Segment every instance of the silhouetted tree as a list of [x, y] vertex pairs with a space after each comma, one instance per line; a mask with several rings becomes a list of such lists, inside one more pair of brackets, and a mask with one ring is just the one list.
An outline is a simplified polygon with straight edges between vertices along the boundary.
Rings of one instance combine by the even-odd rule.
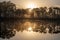
[[4, 1], [0, 3], [0, 10], [1, 8], [0, 12], [1, 10], [1, 15], [3, 15], [5, 17], [10, 17], [14, 16], [14, 11], [15, 13], [16, 8], [15, 4], [14, 4], [9, 1], [8, 2]]

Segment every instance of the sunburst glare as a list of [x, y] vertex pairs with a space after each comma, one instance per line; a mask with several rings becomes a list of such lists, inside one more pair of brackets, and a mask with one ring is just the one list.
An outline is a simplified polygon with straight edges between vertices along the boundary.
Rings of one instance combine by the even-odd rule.
[[27, 8], [32, 8], [30, 9], [36, 8], [36, 5], [33, 3], [28, 3], [27, 6]]

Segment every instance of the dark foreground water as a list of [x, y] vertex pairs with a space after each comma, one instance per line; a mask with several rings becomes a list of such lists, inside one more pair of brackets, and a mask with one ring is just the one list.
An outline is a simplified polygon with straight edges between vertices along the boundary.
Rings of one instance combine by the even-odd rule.
[[0, 33], [0, 40], [60, 40], [60, 22], [59, 21], [49, 20], [50, 21], [46, 20], [30, 20], [26, 19], [22, 20], [18, 19], [20, 20], [17, 19], [17, 20], [10, 19], [8, 20], [4, 19], [6, 20], [1, 20], [0, 23], [0, 30], [1, 28]]

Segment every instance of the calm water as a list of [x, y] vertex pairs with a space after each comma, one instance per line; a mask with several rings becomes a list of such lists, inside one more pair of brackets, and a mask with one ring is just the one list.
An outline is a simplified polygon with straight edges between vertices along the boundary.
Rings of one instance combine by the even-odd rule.
[[60, 22], [59, 21], [49, 20], [50, 21], [44, 20], [25, 20], [27, 19], [23, 20], [15, 20], [9, 19], [11, 20], [1, 20], [0, 23], [0, 29], [1, 27], [0, 34], [0, 40], [60, 40]]

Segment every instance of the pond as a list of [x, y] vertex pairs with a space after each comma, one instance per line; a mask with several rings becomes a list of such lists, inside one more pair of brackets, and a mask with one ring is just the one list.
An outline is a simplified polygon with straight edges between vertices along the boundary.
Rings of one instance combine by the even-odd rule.
[[60, 33], [60, 22], [59, 21], [49, 20], [50, 21], [46, 20], [29, 20], [31, 19], [27, 20], [29, 19], [23, 19], [25, 20], [21, 19], [17, 20], [19, 19], [15, 20], [11, 19], [8, 20], [4, 19], [6, 20], [1, 20], [0, 23], [0, 29], [1, 27], [0, 34], [0, 40], [60, 40], [60, 35], [59, 37]]

